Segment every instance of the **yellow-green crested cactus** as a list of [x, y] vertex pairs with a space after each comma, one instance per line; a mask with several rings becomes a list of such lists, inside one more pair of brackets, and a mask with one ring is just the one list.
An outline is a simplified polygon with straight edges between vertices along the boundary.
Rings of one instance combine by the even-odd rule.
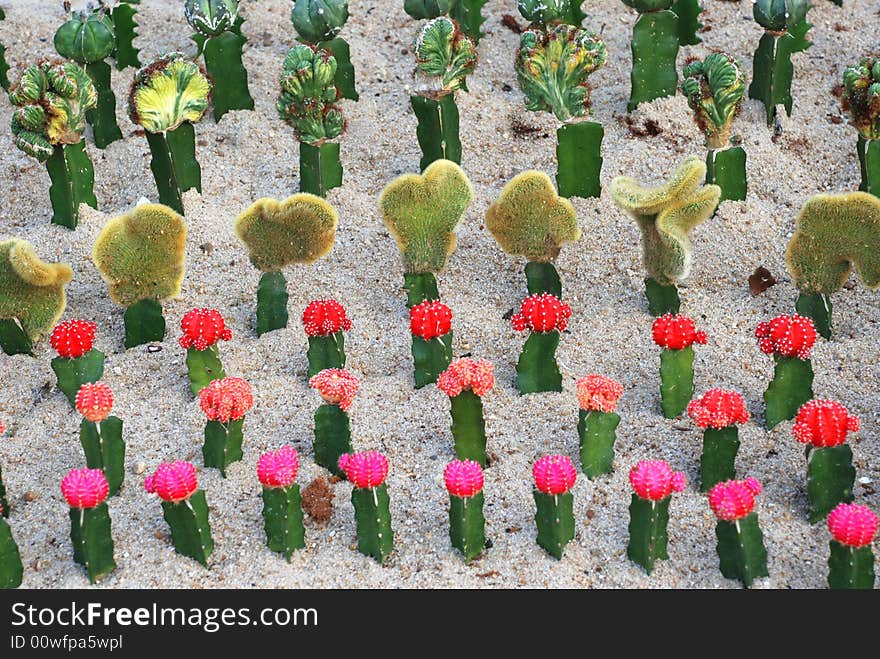
[[185, 122], [196, 123], [202, 118], [210, 102], [212, 91], [212, 85], [207, 75], [197, 63], [182, 53], [175, 52], [154, 61], [137, 72], [131, 87], [129, 99], [129, 111], [132, 121], [151, 133], [162, 133], [174, 130]]

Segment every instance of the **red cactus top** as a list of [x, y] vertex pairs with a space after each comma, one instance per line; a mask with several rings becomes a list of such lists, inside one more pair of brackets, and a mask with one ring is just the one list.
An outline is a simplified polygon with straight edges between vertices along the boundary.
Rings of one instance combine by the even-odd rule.
[[645, 500], [658, 501], [665, 499], [673, 493], [683, 491], [686, 485], [686, 475], [682, 472], [673, 472], [667, 461], [659, 460], [653, 461], [641, 460], [629, 471], [629, 480], [637, 496]]
[[577, 477], [577, 473], [571, 460], [566, 455], [552, 454], [540, 458], [533, 464], [533, 476], [536, 488], [542, 493], [556, 495], [568, 492], [574, 485]]
[[76, 395], [75, 402], [76, 408], [84, 418], [92, 422], [99, 423], [105, 420], [111, 412], [114, 400], [113, 393], [109, 386], [101, 382], [83, 384]]
[[338, 404], [343, 411], [347, 411], [351, 406], [359, 389], [359, 380], [349, 370], [332, 368], [323, 370], [310, 378], [309, 385], [318, 391], [324, 401], [329, 404]]
[[615, 380], [602, 375], [590, 374], [577, 380], [576, 384], [578, 401], [580, 409], [587, 411], [596, 411], [608, 413], [615, 412], [620, 398], [623, 392], [623, 385]]
[[783, 357], [796, 357], [802, 360], [810, 359], [810, 353], [817, 337], [814, 324], [811, 318], [795, 314], [793, 315], [780, 315], [769, 321], [762, 322], [756, 327], [755, 334], [759, 341], [760, 350], [766, 354], [773, 354]]
[[387, 458], [381, 453], [374, 450], [356, 453], [344, 454], [338, 459], [338, 465], [345, 473], [348, 480], [357, 488], [361, 489], [374, 488], [382, 485], [387, 477], [389, 467]]
[[200, 407], [209, 420], [216, 420], [224, 424], [232, 420], [240, 420], [253, 406], [253, 396], [251, 387], [248, 382], [241, 378], [235, 377], [229, 377], [212, 381], [209, 385], [200, 390], [198, 394]]
[[145, 479], [144, 487], [147, 492], [156, 494], [163, 500], [168, 502], [177, 503], [188, 498], [198, 490], [198, 484], [196, 470], [192, 463], [180, 461], [160, 464], [154, 474]]
[[573, 312], [569, 305], [550, 293], [530, 295], [522, 301], [520, 312], [512, 316], [511, 321], [514, 330], [519, 331], [527, 330], [543, 333], [554, 331], [564, 331]]
[[745, 408], [744, 398], [738, 392], [717, 388], [709, 389], [702, 397], [693, 400], [688, 404], [687, 413], [693, 419], [697, 426], [704, 429], [709, 428], [721, 429], [735, 424], [748, 422], [750, 417], [749, 413]]
[[343, 330], [347, 331], [351, 329], [352, 323], [346, 316], [346, 312], [343, 306], [335, 299], [322, 299], [311, 301], [306, 307], [302, 316], [302, 320], [306, 334], [310, 337], [331, 335]]
[[436, 301], [425, 301], [410, 308], [410, 326], [412, 334], [425, 340], [429, 340], [446, 335], [451, 331], [452, 311], [446, 304]]
[[859, 417], [849, 414], [845, 406], [838, 402], [829, 400], [812, 399], [799, 408], [791, 433], [799, 443], [811, 444], [815, 447], [833, 447], [842, 444], [846, 441], [848, 431], [857, 432], [861, 426]]
[[839, 543], [851, 547], [857, 548], [866, 546], [872, 543], [880, 526], [880, 519], [868, 507], [854, 504], [841, 503], [830, 513], [827, 519], [828, 528], [834, 538]]
[[680, 314], [673, 315], [668, 313], [655, 319], [652, 328], [653, 341], [659, 346], [666, 349], [677, 350], [685, 349], [695, 343], [700, 344], [706, 344], [707, 336], [704, 331], [697, 331], [693, 319]]
[[258, 461], [257, 470], [258, 479], [263, 486], [269, 488], [285, 488], [294, 483], [298, 472], [299, 464], [297, 451], [289, 446], [284, 446], [275, 451], [270, 451], [261, 455]]
[[734, 521], [750, 515], [755, 506], [755, 497], [761, 493], [762, 487], [759, 481], [754, 478], [748, 478], [744, 481], [730, 480], [716, 484], [710, 491], [708, 496], [711, 509], [719, 519], [727, 521]]
[[463, 390], [471, 390], [478, 396], [482, 396], [492, 389], [495, 383], [493, 363], [484, 359], [461, 358], [452, 361], [446, 371], [440, 374], [437, 380], [437, 387], [450, 397], [458, 396]]
[[5, 434], [6, 427], [4, 422], [1, 418], [0, 420], [0, 434], [1, 436], [4, 432]]
[[181, 320], [181, 329], [184, 335], [178, 340], [181, 347], [185, 349], [192, 347], [197, 350], [204, 350], [221, 340], [229, 341], [232, 337], [231, 330], [226, 327], [223, 317], [216, 309], [196, 308], [185, 314]]
[[78, 358], [86, 354], [92, 349], [95, 337], [97, 325], [93, 322], [75, 319], [71, 319], [60, 323], [55, 327], [50, 337], [50, 344], [61, 358]]
[[102, 469], [72, 469], [61, 481], [61, 491], [69, 506], [73, 508], [84, 509], [94, 508], [106, 500], [109, 493], [109, 485]]
[[444, 471], [444, 479], [446, 487], [450, 495], [462, 498], [472, 497], [481, 492], [484, 486], [484, 476], [480, 464], [471, 460], [455, 460], [447, 465]]

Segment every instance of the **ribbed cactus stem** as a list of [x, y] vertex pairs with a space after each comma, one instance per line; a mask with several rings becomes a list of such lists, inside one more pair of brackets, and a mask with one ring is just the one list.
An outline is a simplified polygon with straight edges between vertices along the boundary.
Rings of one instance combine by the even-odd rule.
[[806, 35], [811, 25], [805, 19], [785, 32], [781, 33], [766, 31], [761, 38], [753, 59], [753, 76], [748, 91], [749, 98], [760, 100], [764, 105], [768, 127], [773, 125], [778, 105], [783, 105], [787, 115], [791, 116], [793, 104], [791, 93], [791, 85], [793, 77], [793, 66], [791, 60], [791, 55], [806, 49], [812, 44], [806, 40]]
[[206, 423], [204, 434], [203, 455], [205, 467], [219, 468], [224, 479], [227, 475], [226, 470], [229, 465], [242, 459], [243, 428], [244, 418], [230, 420], [225, 424], [217, 420], [211, 420]]
[[317, 43], [317, 48], [330, 50], [337, 62], [337, 67], [334, 82], [340, 94], [339, 98], [358, 101], [360, 96], [356, 90], [355, 71], [350, 58], [350, 47], [346, 40], [340, 37], [336, 37], [330, 40]]
[[449, 513], [450, 531], [450, 538], [452, 545], [462, 553], [466, 561], [470, 561], [481, 554], [485, 545], [485, 522], [483, 513], [484, 497], [483, 492], [479, 492], [470, 497], [450, 496], [450, 509]]
[[140, 4], [140, 0], [122, 0], [111, 10], [110, 17], [113, 23], [116, 37], [116, 49], [114, 53], [117, 69], [122, 70], [128, 67], [140, 68], [139, 49], [134, 47], [133, 41], [137, 34], [136, 30], [138, 26], [135, 19], [138, 9], [132, 5]]
[[419, 168], [423, 171], [435, 160], [449, 160], [460, 165], [462, 149], [459, 134], [459, 114], [453, 91], [435, 97], [416, 95], [410, 97], [412, 109], [417, 119], [417, 139], [422, 152]]
[[267, 538], [267, 545], [270, 550], [281, 553], [289, 563], [294, 551], [305, 547], [305, 541], [300, 490], [295, 482], [287, 487], [279, 487], [275, 488], [263, 487], [262, 493], [264, 526]]
[[574, 538], [573, 493], [569, 492], [559, 494], [546, 494], [534, 488], [533, 493], [537, 509], [535, 519], [537, 527], [537, 543], [551, 555], [557, 559], [561, 559], [567, 543]]
[[288, 318], [287, 304], [289, 298], [286, 279], [281, 271], [264, 272], [260, 279], [257, 293], [256, 330], [258, 336], [279, 329], [287, 328]]
[[859, 190], [870, 193], [880, 198], [880, 140], [867, 140], [863, 137], [859, 136], [857, 144], [857, 150], [860, 166], [861, 177]]
[[218, 344], [214, 343], [203, 350], [199, 350], [192, 346], [188, 348], [186, 361], [191, 391], [196, 394], [215, 380], [226, 378], [225, 371], [220, 360]]
[[195, 154], [195, 134], [193, 124], [184, 121], [178, 128], [158, 133], [145, 132], [152, 156], [150, 165], [154, 178], [161, 203], [184, 215], [182, 193], [194, 188], [201, 193], [201, 169]]
[[104, 354], [95, 348], [80, 357], [72, 358], [56, 357], [52, 359], [51, 366], [57, 377], [57, 387], [67, 398], [72, 408], [76, 407], [76, 395], [83, 384], [96, 382], [100, 380], [104, 371]]
[[338, 463], [340, 456], [352, 451], [349, 415], [337, 405], [323, 404], [317, 409], [314, 416], [315, 428], [313, 447], [316, 463], [324, 467], [337, 476], [345, 478], [345, 472], [339, 467]]
[[810, 360], [802, 360], [796, 357], [786, 357], [774, 355], [775, 365], [773, 379], [764, 394], [765, 406], [765, 426], [769, 431], [782, 421], [793, 419], [801, 406], [813, 397], [812, 383], [814, 375]]
[[620, 416], [613, 412], [604, 412], [597, 410], [587, 410], [581, 409], [579, 414], [578, 431], [580, 439], [580, 458], [582, 471], [591, 479], [613, 471], [614, 447], [616, 436], [616, 429], [620, 422]]
[[311, 336], [308, 337], [309, 346], [307, 356], [309, 365], [308, 372], [308, 378], [325, 369], [334, 368], [344, 368], [346, 360], [344, 348], [344, 333], [340, 331], [332, 334]]
[[209, 522], [208, 511], [204, 490], [198, 490], [187, 499], [178, 502], [162, 501], [164, 518], [171, 528], [172, 542], [177, 552], [197, 561], [206, 567], [214, 546]]
[[631, 75], [631, 92], [627, 110], [631, 112], [641, 103], [663, 97], [675, 95], [678, 82], [676, 63], [679, 47], [679, 17], [669, 9], [641, 14], [635, 23], [631, 44], [633, 64]]
[[655, 278], [648, 277], [644, 279], [646, 296], [648, 303], [649, 311], [653, 316], [658, 317], [667, 314], [675, 314], [679, 313], [681, 303], [677, 287], [674, 283], [664, 284], [660, 284]]
[[339, 155], [340, 149], [339, 143], [329, 142], [316, 146], [300, 142], [300, 192], [310, 193], [324, 198], [328, 190], [341, 186], [343, 178], [343, 171]]
[[116, 119], [116, 99], [111, 86], [111, 67], [104, 61], [83, 64], [83, 67], [94, 85], [97, 93], [97, 107], [86, 112], [88, 123], [92, 126], [95, 144], [98, 148], [103, 149], [110, 144], [123, 137]]
[[31, 356], [33, 353], [33, 347], [32, 342], [24, 330], [20, 321], [16, 318], [4, 318], [0, 320], [0, 346], [5, 354], [12, 356], [13, 355], [22, 354]]
[[718, 520], [716, 525], [717, 551], [720, 561], [720, 571], [727, 578], [740, 580], [746, 587], [750, 587], [756, 578], [769, 576], [766, 562], [767, 556], [763, 541], [763, 534], [759, 525], [757, 513], [753, 512], [744, 517], [733, 521]]
[[481, 11], [488, 0], [460, 0], [450, 9], [450, 15], [458, 24], [463, 33], [469, 37], [477, 44], [483, 35], [481, 27], [486, 20]]
[[[10, 82], [8, 78], [9, 66], [5, 58], [6, 47], [0, 42], [0, 88], [8, 92], [10, 88]], [[1, 7], [0, 10], [0, 20], [5, 20], [5, 13]]]
[[213, 81], [213, 116], [217, 123], [229, 110], [254, 110], [254, 101], [249, 92], [247, 71], [242, 63], [242, 49], [247, 40], [241, 33], [241, 24], [244, 20], [239, 17], [233, 28], [218, 35], [206, 38], [198, 34], [194, 35], [193, 39], [199, 46], [204, 57], [206, 69]]
[[410, 308], [419, 304], [425, 301], [436, 300], [440, 298], [435, 274], [431, 272], [422, 272], [418, 273], [404, 273], [404, 288], [407, 294], [407, 307]]
[[3, 480], [2, 467], [0, 465], [0, 508], [0, 517], [8, 518], [10, 513], [10, 508], [7, 495], [7, 491]]
[[747, 195], [746, 152], [742, 147], [731, 147], [720, 151], [710, 147], [708, 151], [706, 160], [707, 172], [705, 182], [709, 184], [713, 183], [719, 186], [721, 190], [719, 204], [725, 200], [745, 200]]
[[365, 555], [372, 557], [380, 563], [384, 562], [390, 555], [393, 549], [393, 533], [389, 505], [390, 501], [386, 484], [371, 488], [354, 488], [350, 497], [355, 510], [359, 551]]
[[108, 482], [110, 496], [117, 494], [124, 480], [124, 471], [126, 446], [123, 439], [123, 421], [115, 416], [110, 416], [98, 423], [83, 419], [80, 426], [80, 439], [84, 452], [87, 466], [92, 469], [101, 469]]
[[124, 344], [127, 349], [151, 342], [160, 342], [164, 339], [165, 331], [165, 320], [163, 316], [161, 304], [155, 299], [145, 298], [127, 307], [124, 314], [125, 336]]
[[90, 581], [93, 585], [102, 577], [114, 571], [116, 567], [114, 556], [114, 547], [111, 532], [111, 523], [108, 504], [104, 502], [92, 508], [71, 508], [69, 512], [71, 523], [71, 531], [70, 535], [73, 547], [74, 560], [85, 567]]
[[671, 9], [678, 17], [679, 21], [678, 30], [678, 36], [680, 45], [695, 45], [701, 43], [702, 39], [697, 34], [703, 26], [699, 21], [698, 17], [703, 11], [698, 0], [676, 0]]
[[444, 335], [427, 340], [415, 335], [412, 336], [412, 352], [414, 367], [414, 378], [415, 388], [418, 389], [435, 382], [440, 374], [448, 367], [452, 359], [452, 346], [453, 332], [451, 331]]
[[807, 446], [807, 488], [810, 508], [809, 519], [811, 524], [824, 520], [839, 503], [851, 503], [854, 499], [853, 490], [855, 470], [852, 464], [852, 451], [849, 445], [842, 444], [834, 447], [819, 447]]
[[527, 281], [527, 288], [530, 295], [549, 293], [561, 299], [562, 297], [561, 280], [553, 262], [549, 261], [544, 262], [530, 261], [525, 265], [525, 273]]
[[518, 388], [521, 395], [525, 394], [550, 391], [562, 391], [562, 377], [556, 361], [555, 353], [560, 341], [560, 334], [556, 329], [549, 332], [531, 332], [525, 343], [516, 366]]
[[732, 425], [720, 429], [708, 427], [703, 431], [703, 445], [701, 457], [701, 492], [707, 493], [718, 483], [729, 480], [733, 480], [736, 476], [735, 461], [740, 445], [737, 425]]
[[464, 390], [457, 395], [450, 398], [452, 423], [451, 430], [453, 436], [455, 453], [459, 460], [471, 460], [477, 462], [484, 468], [487, 464], [486, 446], [487, 442], [481, 397], [470, 390]]
[[817, 332], [827, 340], [831, 340], [832, 328], [832, 317], [833, 305], [829, 295], [820, 293], [808, 293], [800, 292], [795, 305], [797, 313], [812, 319]]
[[93, 191], [94, 177], [93, 165], [85, 149], [85, 142], [82, 140], [75, 144], [58, 145], [54, 147], [52, 155], [45, 162], [51, 181], [49, 194], [53, 211], [52, 223], [74, 229], [78, 225], [80, 203], [97, 209], [97, 199]]
[[12, 535], [11, 529], [4, 518], [0, 516], [0, 589], [12, 589], [17, 588], [22, 584], [23, 566], [19, 549]]
[[660, 375], [661, 379], [661, 405], [664, 417], [669, 419], [677, 417], [684, 411], [694, 394], [693, 369], [694, 351], [691, 345], [680, 350], [668, 349], [663, 349], [661, 353]]
[[871, 546], [853, 547], [842, 544], [833, 539], [830, 542], [830, 553], [828, 561], [829, 570], [827, 579], [829, 587], [833, 589], [873, 589], [875, 581], [874, 562], [874, 556]]
[[567, 124], [557, 129], [557, 169], [556, 180], [560, 196], [568, 198], [573, 197], [591, 198], [600, 196], [601, 192], [600, 176], [603, 162], [601, 151], [604, 129], [600, 123], [585, 121]]
[[630, 507], [629, 540], [627, 548], [627, 555], [630, 560], [643, 567], [650, 576], [657, 560], [664, 560], [669, 558], [667, 550], [668, 539], [667, 528], [671, 496], [655, 501], [644, 499], [633, 493]]

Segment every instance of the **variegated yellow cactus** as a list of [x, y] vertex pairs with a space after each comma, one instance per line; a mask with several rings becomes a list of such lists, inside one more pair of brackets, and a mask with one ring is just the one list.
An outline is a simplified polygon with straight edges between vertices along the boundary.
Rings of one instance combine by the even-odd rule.
[[138, 71], [133, 82], [129, 99], [129, 111], [132, 121], [152, 133], [162, 133], [173, 130], [185, 122], [195, 123], [200, 120], [208, 108], [212, 91], [212, 85], [207, 75], [196, 62], [179, 52], [175, 52], [158, 59]]

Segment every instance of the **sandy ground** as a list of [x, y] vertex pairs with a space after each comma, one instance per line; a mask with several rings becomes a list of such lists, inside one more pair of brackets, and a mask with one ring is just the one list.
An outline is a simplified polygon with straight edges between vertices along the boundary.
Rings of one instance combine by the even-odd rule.
[[[503, 13], [516, 14], [514, 0], [489, 0], [480, 64], [460, 100], [464, 168], [474, 182], [475, 198], [459, 228], [459, 245], [439, 283], [454, 312], [455, 353], [486, 357], [496, 364], [498, 387], [485, 401], [490, 450], [497, 458], [486, 476], [486, 520], [492, 547], [470, 566], [449, 546], [442, 468], [452, 457], [448, 402], [435, 387], [413, 392], [408, 327], [398, 253], [376, 210], [377, 194], [392, 177], [418, 169], [419, 151], [407, 94], [416, 85], [410, 42], [418, 27], [395, 1], [351, 0], [351, 19], [342, 33], [350, 42], [362, 100], [342, 103], [351, 125], [341, 143], [346, 182], [328, 195], [341, 217], [334, 251], [315, 266], [289, 268], [291, 327], [256, 340], [253, 329], [257, 277], [233, 231], [232, 219], [259, 196], [285, 197], [298, 189], [297, 146], [291, 130], [276, 117], [274, 106], [280, 63], [294, 39], [287, 0], [244, 2], [250, 43], [244, 55], [257, 111], [228, 114], [218, 126], [208, 117], [196, 126], [204, 194], [187, 194], [188, 256], [182, 296], [165, 304], [169, 332], [160, 352], [122, 348], [123, 319], [88, 255], [102, 225], [144, 196], [155, 198], [146, 140], [136, 135], [123, 106], [133, 70], [113, 73], [124, 139], [102, 152], [90, 145], [101, 212], [86, 212], [76, 233], [52, 225], [45, 168], [8, 144], [0, 153], [0, 239], [16, 236], [32, 241], [43, 258], [69, 262], [75, 270], [66, 315], [99, 323], [98, 347], [107, 354], [105, 381], [114, 389], [128, 447], [126, 484], [110, 502], [118, 568], [103, 587], [699, 587], [737, 587], [718, 572], [712, 513], [693, 484], [672, 502], [669, 554], [650, 577], [626, 559], [630, 466], [641, 458], [663, 458], [696, 479], [701, 435], [688, 419], [664, 420], [659, 412], [659, 349], [653, 346], [643, 293], [638, 228], [603, 192], [601, 199], [574, 200], [584, 238], [563, 250], [558, 265], [574, 316], [558, 352], [565, 392], [518, 397], [513, 367], [524, 339], [501, 317], [524, 296], [523, 263], [502, 253], [482, 223], [485, 210], [512, 175], [532, 167], [555, 173], [555, 119], [524, 111], [511, 63], [519, 38], [499, 23]], [[742, 391], [756, 420], [742, 427], [738, 469], [766, 484], [757, 508], [765, 534], [770, 575], [758, 588], [824, 587], [829, 536], [825, 526], [806, 523], [805, 460], [786, 423], [767, 433], [759, 424], [772, 361], [758, 351], [751, 333], [759, 321], [793, 309], [795, 291], [784, 268], [784, 252], [799, 207], [814, 193], [856, 189], [855, 129], [832, 120], [840, 111], [832, 92], [845, 66], [875, 45], [878, 2], [846, 0], [844, 8], [816, 0], [812, 49], [795, 57], [794, 114], [774, 140], [759, 103], [748, 100], [734, 127], [749, 152], [749, 200], [724, 203], [716, 217], [694, 231], [694, 268], [682, 290], [684, 307], [709, 334], [709, 344], [696, 350], [696, 392], [720, 385]], [[347, 339], [348, 365], [363, 381], [351, 413], [355, 446], [386, 451], [392, 464], [389, 479], [396, 552], [384, 568], [358, 553], [348, 484], [337, 484], [333, 518], [307, 527], [307, 547], [288, 564], [265, 547], [255, 465], [260, 452], [289, 442], [301, 452], [301, 485], [323, 471], [311, 463], [312, 415], [320, 400], [306, 383], [306, 338], [297, 319], [307, 301], [333, 295], [345, 305], [355, 324]], [[33, 358], [0, 356], [0, 414], [12, 427], [0, 443], [0, 457], [14, 510], [10, 521], [23, 554], [26, 587], [84, 587], [88, 579], [72, 560], [67, 512], [57, 484], [67, 471], [84, 463], [78, 439], [79, 417], [55, 388], [46, 341]], [[200, 465], [203, 416], [188, 390], [183, 353], [177, 344], [179, 318], [194, 306], [216, 306], [236, 335], [220, 349], [228, 373], [248, 378], [255, 390], [256, 406], [246, 419], [246, 455], [224, 481], [215, 469], [199, 472], [209, 503], [216, 547], [210, 571], [174, 553], [158, 500], [144, 491], [135, 465], [187, 458]], [[663, 131], [655, 137], [635, 137], [623, 123], [629, 88], [629, 39], [635, 15], [617, 0], [596, 0], [584, 24], [604, 34], [610, 54], [608, 65], [592, 77], [595, 119], [605, 126], [603, 182], [623, 173], [647, 180], [665, 176], [686, 153], [703, 153], [701, 138], [681, 95], [644, 106], [633, 114], [636, 127], [653, 118]], [[536, 545], [530, 466], [541, 453], [563, 452], [577, 458], [575, 379], [589, 372], [609, 374], [624, 383], [615, 473], [592, 483], [582, 475], [574, 489], [577, 532], [562, 562], [551, 559]], [[816, 345], [816, 395], [838, 399], [862, 417], [863, 429], [853, 440], [857, 473], [874, 483], [856, 484], [856, 502], [880, 508], [878, 428], [880, 312], [875, 294], [858, 285], [834, 295], [837, 339]], [[52, 37], [63, 16], [57, 2], [0, 0], [8, 14], [0, 33], [13, 66], [53, 54]], [[761, 34], [747, 2], [706, 2], [704, 44], [682, 50], [681, 58], [727, 49], [751, 69], [751, 55]], [[194, 50], [178, 1], [150, 0], [140, 10], [142, 58], [173, 49]], [[760, 264], [772, 270], [780, 284], [752, 298], [745, 279]], [[8, 127], [11, 111], [7, 100], [0, 101], [0, 125]]]

